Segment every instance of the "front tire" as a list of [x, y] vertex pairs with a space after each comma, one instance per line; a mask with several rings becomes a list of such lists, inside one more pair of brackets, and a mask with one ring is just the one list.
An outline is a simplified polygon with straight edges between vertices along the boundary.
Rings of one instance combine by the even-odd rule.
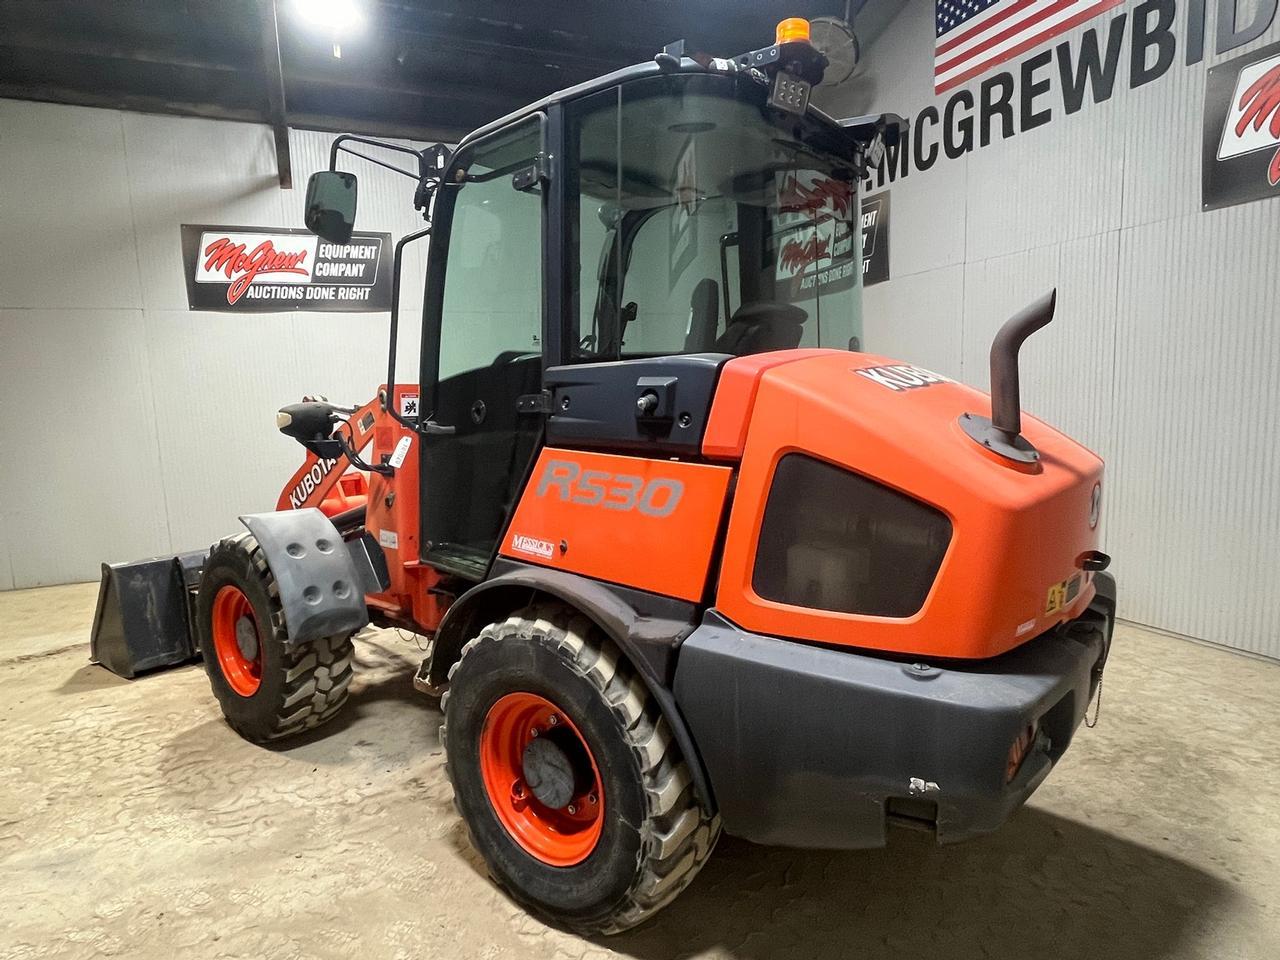
[[352, 671], [353, 648], [350, 635], [327, 636], [313, 642], [290, 644], [276, 582], [261, 547], [251, 534], [245, 533], [221, 541], [212, 548], [203, 573], [196, 603], [200, 647], [211, 686], [228, 724], [248, 741], [266, 742], [310, 730], [333, 718], [346, 702]]
[[617, 933], [639, 924], [665, 906], [689, 884], [708, 857], [720, 832], [719, 817], [706, 815], [697, 801], [688, 769], [652, 696], [615, 646], [589, 620], [563, 605], [546, 603], [487, 626], [464, 646], [459, 661], [450, 669], [441, 734], [456, 805], [494, 880], [522, 905], [582, 934]]

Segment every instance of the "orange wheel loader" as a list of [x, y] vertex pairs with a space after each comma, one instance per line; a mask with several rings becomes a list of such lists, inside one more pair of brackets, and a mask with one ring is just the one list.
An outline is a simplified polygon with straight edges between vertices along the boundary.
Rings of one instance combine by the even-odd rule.
[[[388, 379], [375, 402], [354, 412], [317, 400], [282, 408], [277, 424], [311, 453], [275, 512], [242, 516], [245, 532], [216, 544], [204, 560], [192, 618], [215, 694], [230, 725], [256, 742], [320, 725], [342, 708], [351, 678], [352, 636], [368, 624], [403, 626], [433, 639], [414, 686], [442, 702], [447, 768], [460, 814], [496, 882], [532, 911], [582, 933], [616, 933], [647, 919], [690, 883], [723, 831], [760, 843], [837, 849], [883, 846], [888, 824], [916, 826], [949, 843], [996, 829], [1029, 797], [1067, 748], [1101, 681], [1112, 634], [1116, 588], [1099, 545], [1102, 462], [1084, 447], [1020, 411], [1017, 354], [1023, 340], [1053, 317], [1052, 294], [1008, 321], [991, 348], [991, 396], [918, 366], [861, 351], [860, 182], [900, 129], [894, 116], [835, 121], [807, 102], [826, 61], [793, 21], [774, 44], [731, 59], [691, 57], [676, 43], [650, 61], [566, 90], [470, 133], [455, 148], [413, 152], [416, 199], [430, 225], [396, 245], [397, 279], [403, 245], [429, 234], [418, 386], [395, 385], [398, 304], [393, 311]], [[358, 183], [336, 160], [361, 138], [341, 137], [307, 191], [305, 223], [331, 244], [349, 241]], [[368, 478], [331, 493], [349, 462]]]

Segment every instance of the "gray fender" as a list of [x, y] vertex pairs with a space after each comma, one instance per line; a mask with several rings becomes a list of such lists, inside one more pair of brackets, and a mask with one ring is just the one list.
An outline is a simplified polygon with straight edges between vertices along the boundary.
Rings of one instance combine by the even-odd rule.
[[[671, 603], [671, 617], [641, 611], [628, 599], [626, 590], [570, 573], [525, 565], [511, 565], [511, 568], [468, 590], [453, 602], [435, 634], [428, 674], [431, 685], [442, 686], [463, 645], [486, 625], [526, 605], [536, 593], [557, 598], [590, 618], [626, 655], [658, 705], [688, 765], [699, 802], [709, 814], [715, 813], [714, 799], [702, 760], [655, 652], [664, 645], [673, 653], [679, 642], [698, 625], [691, 605]], [[679, 606], [688, 606], [690, 614], [686, 617], [676, 611]], [[660, 606], [666, 598], [653, 598]]]
[[317, 508], [302, 509], [246, 515], [239, 518], [261, 545], [277, 585], [290, 645], [314, 641], [322, 637], [350, 633], [370, 623], [364, 597], [364, 580], [342, 537], [329, 519]]

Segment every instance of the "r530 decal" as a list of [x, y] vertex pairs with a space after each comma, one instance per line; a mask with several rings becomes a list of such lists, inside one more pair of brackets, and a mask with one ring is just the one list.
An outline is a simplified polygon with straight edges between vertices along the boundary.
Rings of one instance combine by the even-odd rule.
[[668, 516], [676, 509], [684, 493], [684, 482], [671, 478], [655, 478], [648, 480], [636, 475], [616, 474], [601, 470], [582, 470], [578, 464], [571, 461], [548, 460], [536, 487], [536, 496], [543, 497], [554, 491], [562, 501], [620, 511], [637, 510], [647, 516], [659, 518]]

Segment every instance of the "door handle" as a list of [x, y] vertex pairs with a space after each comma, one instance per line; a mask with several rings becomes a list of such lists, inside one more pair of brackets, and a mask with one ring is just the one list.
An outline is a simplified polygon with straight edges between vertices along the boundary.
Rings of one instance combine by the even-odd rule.
[[446, 425], [440, 424], [432, 420], [427, 420], [419, 425], [419, 432], [425, 435], [432, 436], [443, 436], [456, 434], [456, 427], [451, 425]]

